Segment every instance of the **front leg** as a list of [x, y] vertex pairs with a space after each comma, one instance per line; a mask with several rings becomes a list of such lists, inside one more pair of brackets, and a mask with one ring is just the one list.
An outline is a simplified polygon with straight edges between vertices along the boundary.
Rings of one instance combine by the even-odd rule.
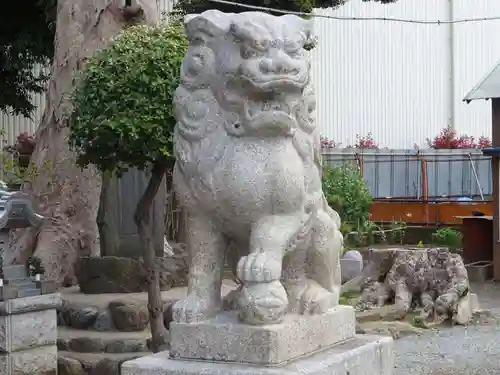
[[282, 270], [283, 257], [296, 236], [305, 224], [304, 217], [298, 213], [291, 215], [278, 215], [268, 216], [258, 221], [252, 228], [250, 239], [249, 255], [241, 258], [237, 267], [237, 277], [244, 283], [238, 302], [240, 310], [240, 319], [247, 323], [254, 324], [269, 324], [281, 322], [286, 313], [288, 306], [288, 299], [286, 291], [280, 281]]
[[187, 232], [186, 241], [190, 262], [189, 266], [188, 287], [188, 294], [186, 298], [177, 302], [173, 308], [173, 317], [176, 322], [192, 323], [202, 321], [214, 316], [220, 311], [222, 306], [221, 298], [222, 271], [224, 263], [224, 256], [225, 242], [222, 234], [217, 227], [209, 217], [188, 213], [186, 221]]

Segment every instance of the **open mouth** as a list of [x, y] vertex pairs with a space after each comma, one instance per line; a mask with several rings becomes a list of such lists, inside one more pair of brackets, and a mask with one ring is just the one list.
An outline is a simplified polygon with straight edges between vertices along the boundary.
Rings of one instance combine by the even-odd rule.
[[244, 104], [246, 125], [247, 129], [263, 134], [265, 133], [269, 135], [291, 135], [295, 122], [295, 118], [292, 113], [292, 109], [287, 103], [280, 100], [275, 99], [273, 100], [249, 100]]
[[254, 77], [244, 76], [246, 75], [241, 76], [242, 80], [245, 81], [255, 88], [264, 91], [276, 91], [286, 89], [302, 89], [308, 84], [308, 79], [299, 74], [292, 75], [288, 74], [289, 75], [275, 75], [271, 76], [267, 75], [261, 80]]
[[290, 106], [285, 102], [276, 97], [272, 99], [250, 100], [246, 103], [246, 112], [247, 118], [251, 118], [263, 112], [270, 112], [277, 113], [281, 112], [286, 115], [291, 116], [292, 111]]

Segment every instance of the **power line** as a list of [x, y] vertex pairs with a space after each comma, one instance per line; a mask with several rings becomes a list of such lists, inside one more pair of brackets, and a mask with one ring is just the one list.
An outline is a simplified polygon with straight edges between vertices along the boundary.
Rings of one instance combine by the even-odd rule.
[[377, 17], [344, 17], [321, 14], [293, 11], [287, 11], [275, 8], [237, 3], [229, 0], [208, 0], [209, 2], [236, 6], [253, 10], [257, 10], [282, 14], [286, 14], [309, 17], [330, 19], [342, 21], [384, 21], [404, 23], [434, 25], [467, 23], [489, 21], [500, 20], [500, 16], [451, 20], [415, 20], [395, 18]]

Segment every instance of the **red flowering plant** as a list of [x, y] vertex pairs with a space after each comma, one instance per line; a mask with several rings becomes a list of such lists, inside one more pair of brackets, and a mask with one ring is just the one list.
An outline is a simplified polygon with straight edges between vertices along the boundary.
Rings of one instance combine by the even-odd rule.
[[427, 139], [428, 147], [435, 149], [461, 149], [480, 148], [491, 147], [491, 141], [487, 137], [481, 136], [476, 142], [475, 138], [471, 136], [463, 135], [458, 136], [457, 131], [450, 125], [446, 126], [448, 127], [443, 128], [437, 136], [432, 139]]
[[[19, 169], [27, 168], [29, 164], [31, 156], [33, 152], [36, 145], [36, 141], [34, 137], [25, 132], [19, 134], [14, 144], [4, 147], [4, 151], [10, 154], [12, 154], [13, 158], [11, 156], [11, 163], [15, 163], [17, 165], [12, 165], [10, 169], [21, 168]], [[4, 166], [8, 164], [2, 154], [2, 163]]]
[[321, 147], [324, 148], [338, 148], [341, 144], [340, 142], [336, 142], [333, 140], [328, 139], [327, 137], [321, 136], [320, 139]]
[[366, 136], [364, 136], [356, 135], [356, 142], [354, 146], [355, 148], [362, 149], [379, 149], [379, 146], [374, 140], [370, 131]]
[[11, 145], [5, 147], [5, 151], [19, 155], [30, 155], [30, 157], [33, 152], [36, 144], [35, 137], [31, 136], [26, 132], [22, 132], [24, 133], [19, 134], [15, 144]]

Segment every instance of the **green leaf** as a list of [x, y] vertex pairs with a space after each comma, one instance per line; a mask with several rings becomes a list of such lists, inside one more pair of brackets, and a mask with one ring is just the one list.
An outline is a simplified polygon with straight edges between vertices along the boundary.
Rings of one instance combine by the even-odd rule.
[[176, 120], [173, 114], [172, 101], [174, 92], [180, 82], [180, 67], [188, 45], [182, 25], [169, 23], [153, 27], [142, 25], [129, 28], [113, 39], [107, 48], [98, 51], [87, 61], [86, 68], [78, 78], [78, 83], [72, 97], [75, 112], [70, 125], [70, 145], [78, 153], [78, 163], [82, 166], [93, 164], [103, 171], [110, 170], [121, 172], [132, 167], [147, 169], [160, 160], [172, 156], [172, 135]]

